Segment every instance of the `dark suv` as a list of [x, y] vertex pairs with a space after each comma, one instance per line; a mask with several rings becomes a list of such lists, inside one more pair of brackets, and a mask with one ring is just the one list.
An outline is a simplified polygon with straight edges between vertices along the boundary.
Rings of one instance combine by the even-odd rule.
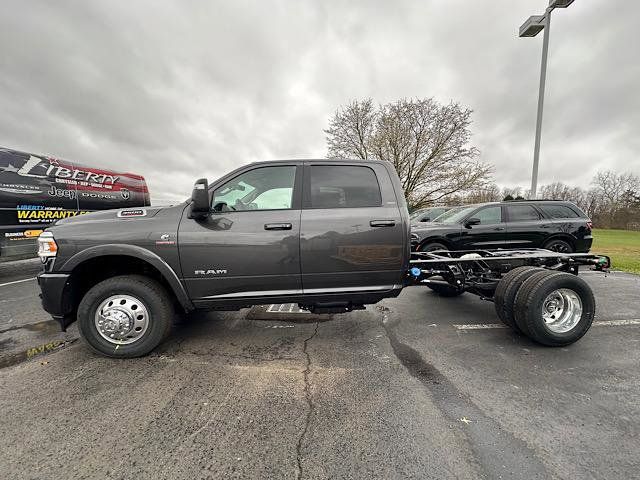
[[455, 208], [438, 217], [436, 222], [430, 222], [412, 226], [412, 248], [419, 251], [480, 249], [515, 248], [543, 248], [563, 253], [580, 252], [588, 252], [592, 243], [592, 224], [587, 215], [571, 202], [547, 200], [535, 201], [508, 201], [470, 205]]
[[430, 207], [413, 211], [410, 215], [410, 220], [412, 224], [417, 224], [417, 223], [433, 221], [439, 216], [449, 210], [456, 207], [448, 206], [443, 206], [441, 207]]

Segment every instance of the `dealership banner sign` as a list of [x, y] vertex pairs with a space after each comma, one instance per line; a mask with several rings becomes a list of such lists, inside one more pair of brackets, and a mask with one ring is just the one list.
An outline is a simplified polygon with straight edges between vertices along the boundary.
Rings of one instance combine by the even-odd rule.
[[0, 147], [0, 225], [45, 224], [97, 210], [136, 207], [149, 205], [149, 194], [144, 178], [139, 175], [84, 166], [60, 159], [17, 151]]

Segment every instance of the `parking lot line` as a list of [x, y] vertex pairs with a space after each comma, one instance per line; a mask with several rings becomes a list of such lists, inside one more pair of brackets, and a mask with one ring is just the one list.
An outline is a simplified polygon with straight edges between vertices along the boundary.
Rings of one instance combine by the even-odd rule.
[[636, 325], [640, 325], [640, 319], [624, 319], [620, 320], [597, 321], [593, 322], [593, 326], [617, 326]]
[[33, 278], [30, 278], [19, 280], [14, 281], [0, 284], [0, 287], [6, 286], [19, 283], [30, 281], [36, 279], [36, 277], [31, 277]]
[[[455, 324], [452, 326], [458, 330], [471, 330], [494, 329], [500, 329], [509, 328], [503, 324]], [[640, 325], [640, 319], [622, 319], [620, 320], [614, 320], [594, 321], [592, 326], [619, 326]]]
[[473, 330], [486, 329], [490, 329], [509, 328], [503, 324], [465, 324], [461, 325], [455, 324], [452, 326], [459, 330]]

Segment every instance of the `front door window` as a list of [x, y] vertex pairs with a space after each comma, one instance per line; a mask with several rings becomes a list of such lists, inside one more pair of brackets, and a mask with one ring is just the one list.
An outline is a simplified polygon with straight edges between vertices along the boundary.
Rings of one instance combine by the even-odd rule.
[[275, 166], [258, 168], [248, 171], [229, 181], [214, 191], [212, 203], [213, 210], [232, 211], [263, 210], [279, 210], [292, 208], [293, 191], [295, 179], [296, 166]]

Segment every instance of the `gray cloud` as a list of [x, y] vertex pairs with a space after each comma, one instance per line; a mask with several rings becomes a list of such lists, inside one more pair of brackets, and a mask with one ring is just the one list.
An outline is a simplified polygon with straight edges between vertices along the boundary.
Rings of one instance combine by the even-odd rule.
[[[270, 158], [315, 157], [326, 155], [323, 130], [336, 108], [354, 98], [371, 97], [382, 103], [403, 97], [435, 97], [443, 102], [457, 100], [475, 109], [474, 140], [486, 161], [496, 164], [495, 180], [504, 185], [529, 185], [542, 38], [517, 39], [517, 28], [528, 15], [542, 12], [546, 0], [349, 2], [243, 1], [231, 2], [139, 1], [131, 2], [8, 2], [0, 15], [0, 145], [143, 174], [147, 177], [154, 201], [182, 199], [189, 193], [192, 180], [203, 175], [213, 178], [241, 164]], [[640, 11], [638, 2], [579, 0], [566, 10], [553, 13], [540, 175], [542, 183], [558, 180], [585, 186], [597, 169], [611, 168], [639, 172], [640, 81], [639, 36], [635, 23]]]

